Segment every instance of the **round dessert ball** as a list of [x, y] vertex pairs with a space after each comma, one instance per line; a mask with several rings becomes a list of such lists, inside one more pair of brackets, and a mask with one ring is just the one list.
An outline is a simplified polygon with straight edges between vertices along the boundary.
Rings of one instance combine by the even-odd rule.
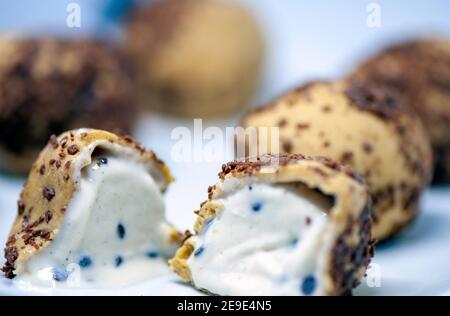
[[223, 165], [219, 181], [208, 189], [208, 199], [200, 205], [192, 234], [187, 232], [183, 245], [169, 263], [171, 267], [183, 280], [208, 293], [230, 296], [274, 296], [349, 295], [360, 282], [373, 255], [373, 241], [371, 237], [371, 207], [369, 194], [365, 182], [349, 168], [324, 157], [307, 157], [297, 154], [280, 154], [254, 157], [245, 160], [233, 161]]
[[[65, 132], [58, 136], [52, 135], [34, 163], [18, 202], [16, 218], [11, 228], [4, 252], [5, 260], [2, 270], [6, 277], [45, 287], [70, 287], [71, 264], [78, 263], [77, 280], [80, 288], [114, 287], [137, 283], [149, 278], [167, 273], [167, 258], [173, 256], [183, 237], [165, 220], [163, 193], [173, 179], [167, 166], [153, 151], [145, 149], [129, 136], [123, 137], [101, 130], [83, 128]], [[120, 277], [114, 277], [119, 271]]]
[[384, 239], [396, 233], [413, 219], [418, 211], [419, 198], [429, 181], [432, 170], [432, 156], [430, 146], [423, 127], [418, 117], [389, 90], [373, 85], [342, 81], [333, 83], [319, 82], [311, 83], [288, 93], [276, 100], [272, 104], [249, 113], [243, 118], [242, 125], [246, 127], [279, 127], [279, 151], [290, 153], [299, 153], [312, 156], [324, 156], [338, 161], [351, 167], [368, 181], [373, 204], [373, 238]]
[[123, 57], [115, 49], [104, 43], [92, 40], [29, 39], [9, 38], [0, 38], [0, 168], [15, 173], [24, 174], [29, 170], [40, 149], [47, 141], [51, 134], [58, 134], [68, 129], [83, 127], [91, 127], [130, 132], [135, 117], [136, 107], [130, 102], [132, 95], [132, 86], [128, 68], [124, 63]]
[[174, 115], [189, 117], [214, 117], [228, 115], [238, 111], [249, 102], [258, 84], [263, 52], [263, 42], [260, 30], [255, 20], [247, 11], [236, 5], [219, 1], [199, 0], [167, 0], [137, 8], [130, 16], [127, 24], [126, 45], [125, 49], [133, 62], [139, 102], [144, 107]]
[[394, 89], [405, 98], [405, 102], [413, 106], [423, 122], [428, 133], [434, 152], [435, 164], [435, 182], [450, 181], [450, 43], [449, 39], [440, 39], [426, 39], [409, 42], [388, 48], [365, 62], [355, 70], [351, 77], [361, 80], [367, 80], [386, 85]]

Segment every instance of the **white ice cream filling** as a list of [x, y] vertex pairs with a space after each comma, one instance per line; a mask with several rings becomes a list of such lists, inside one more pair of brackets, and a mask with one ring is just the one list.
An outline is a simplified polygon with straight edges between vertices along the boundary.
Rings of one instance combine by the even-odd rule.
[[318, 262], [320, 258], [321, 237], [328, 221], [327, 212], [332, 206], [332, 199], [301, 184], [275, 185], [259, 183], [238, 190], [217, 201], [223, 205], [216, 216], [206, 222], [199, 235], [195, 237], [195, 249], [188, 261], [194, 284], [213, 293], [223, 295], [313, 295], [320, 292], [320, 276], [318, 272]]
[[170, 227], [165, 222], [165, 208], [163, 198], [159, 187], [147, 170], [145, 165], [127, 157], [121, 157], [110, 154], [108, 156], [94, 158], [91, 164], [82, 170], [79, 179], [78, 188], [66, 210], [64, 220], [55, 238], [49, 246], [26, 262], [18, 279], [64, 287], [92, 287], [119, 286], [138, 282], [167, 272], [167, 258], [173, 254], [174, 249], [169, 244]]

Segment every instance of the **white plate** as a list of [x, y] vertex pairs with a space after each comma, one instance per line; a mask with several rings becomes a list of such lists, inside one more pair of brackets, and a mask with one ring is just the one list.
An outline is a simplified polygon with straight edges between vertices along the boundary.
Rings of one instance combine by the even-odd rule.
[[[354, 295], [450, 295], [450, 204], [450, 187], [429, 188], [422, 201], [422, 211], [415, 222], [396, 238], [377, 246], [373, 269], [369, 270], [368, 277], [356, 290]], [[215, 182], [222, 161], [205, 163], [193, 162], [174, 162], [170, 151], [175, 141], [170, 138], [171, 132], [175, 126], [192, 126], [192, 121], [182, 121], [153, 116], [142, 121], [137, 130], [137, 136], [146, 146], [155, 150], [169, 165], [176, 179], [166, 195], [168, 219], [181, 230], [190, 229], [195, 218], [192, 212], [206, 197], [207, 187]], [[42, 294], [47, 295], [176, 295], [202, 295], [199, 292], [181, 283], [176, 275], [171, 274], [126, 288], [97, 290], [71, 290], [28, 288], [14, 281], [0, 278], [0, 294], [9, 295]], [[18, 179], [0, 175], [0, 242], [3, 246], [16, 213], [17, 201], [24, 179]], [[204, 122], [204, 125], [231, 126], [233, 122], [219, 122]]]

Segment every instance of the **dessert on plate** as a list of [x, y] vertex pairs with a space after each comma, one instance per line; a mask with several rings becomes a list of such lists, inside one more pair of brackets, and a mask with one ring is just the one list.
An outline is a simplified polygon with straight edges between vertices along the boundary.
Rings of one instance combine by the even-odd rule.
[[258, 158], [231, 162], [223, 166], [219, 181], [208, 189], [208, 201], [202, 202], [194, 228], [194, 234], [187, 238], [170, 263], [171, 267], [185, 281], [206, 292], [221, 295], [348, 295], [363, 276], [373, 254], [373, 244], [371, 238], [371, 216], [370, 197], [363, 179], [348, 168], [323, 157], [308, 158], [298, 154], [281, 154], [277, 155], [264, 155]]
[[147, 151], [129, 137], [121, 137], [105, 131], [89, 129], [79, 129], [66, 132], [57, 137], [52, 136], [33, 166], [18, 203], [18, 213], [5, 247], [5, 263], [2, 269], [7, 277], [46, 286], [69, 287], [101, 287], [126, 285], [168, 272], [167, 259], [173, 255], [180, 241], [180, 234], [165, 220], [163, 194], [172, 179], [167, 166], [151, 151]]

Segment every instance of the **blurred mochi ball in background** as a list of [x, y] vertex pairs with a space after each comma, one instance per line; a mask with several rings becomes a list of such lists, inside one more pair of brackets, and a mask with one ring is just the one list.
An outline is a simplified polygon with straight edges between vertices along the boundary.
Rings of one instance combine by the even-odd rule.
[[226, 1], [200, 0], [167, 0], [147, 3], [136, 7], [128, 16], [126, 20], [125, 51], [133, 64], [137, 91], [138, 103], [145, 108], [185, 117], [219, 117], [236, 113], [248, 104], [256, 91], [260, 77], [264, 49], [263, 38], [258, 24], [251, 14], [237, 5]]
[[417, 39], [398, 43], [383, 50], [357, 67], [351, 75], [353, 79], [372, 82], [393, 89], [404, 98], [404, 102], [413, 108], [422, 119], [433, 148], [435, 164], [435, 171], [434, 182], [450, 182], [450, 40], [442, 37]]
[[[324, 156], [340, 162], [352, 168], [366, 180], [369, 185], [373, 204], [373, 219], [372, 234], [375, 239], [382, 240], [397, 234], [415, 218], [419, 211], [419, 201], [429, 182], [432, 172], [432, 156], [429, 142], [424, 129], [419, 119], [411, 109], [403, 103], [396, 93], [381, 86], [353, 81], [339, 81], [335, 82], [312, 82], [288, 92], [264, 107], [256, 109], [245, 115], [241, 122], [243, 127], [267, 128], [278, 127], [280, 142], [275, 151], [291, 153], [300, 153], [310, 156]], [[263, 133], [257, 133], [258, 142], [247, 142], [250, 152], [265, 150], [273, 148], [271, 135], [266, 136], [263, 129]], [[267, 146], [261, 146], [265, 141]]]
[[92, 127], [129, 133], [132, 129], [138, 109], [132, 103], [132, 87], [130, 74], [123, 56], [116, 48], [102, 41], [86, 39], [30, 38], [0, 37], [0, 168], [15, 174], [23, 174], [29, 171], [40, 149], [45, 145], [51, 134], [58, 134], [66, 130], [82, 127]]

